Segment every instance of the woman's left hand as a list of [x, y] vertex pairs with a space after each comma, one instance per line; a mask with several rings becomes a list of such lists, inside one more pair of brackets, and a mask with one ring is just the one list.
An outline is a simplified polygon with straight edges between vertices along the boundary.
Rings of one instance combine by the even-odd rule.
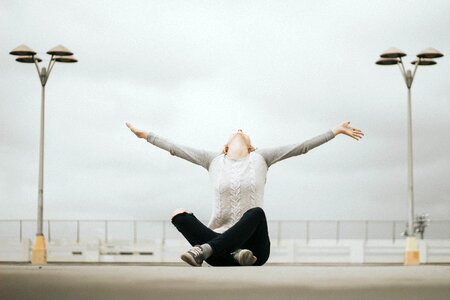
[[364, 134], [360, 129], [354, 128], [349, 125], [350, 123], [350, 121], [345, 121], [334, 128], [333, 131], [335, 134], [336, 135], [341, 133], [351, 137], [357, 140], [361, 139], [364, 135]]

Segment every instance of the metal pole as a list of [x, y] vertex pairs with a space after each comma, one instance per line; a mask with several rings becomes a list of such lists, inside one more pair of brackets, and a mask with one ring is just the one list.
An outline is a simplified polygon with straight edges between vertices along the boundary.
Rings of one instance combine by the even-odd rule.
[[420, 258], [419, 260], [420, 253], [416, 242], [416, 238], [414, 230], [414, 200], [413, 177], [413, 153], [412, 130], [412, 113], [411, 88], [414, 77], [417, 67], [420, 62], [420, 59], [414, 70], [414, 74], [413, 75], [409, 69], [407, 72], [407, 86], [408, 90], [407, 109], [408, 113], [407, 117], [408, 137], [408, 175], [409, 213], [406, 246], [404, 258], [404, 265], [416, 265], [420, 264]]
[[[408, 182], [409, 204], [409, 212], [408, 235], [411, 236], [415, 236], [413, 225], [414, 219], [414, 200], [413, 177], [413, 154], [412, 131], [412, 125], [411, 92], [411, 87], [408, 87], [408, 120], [407, 118], [408, 126]], [[408, 70], [409, 75], [411, 76]]]
[[[35, 65], [38, 72], [42, 87], [41, 92], [41, 105], [40, 128], [40, 136], [39, 159], [38, 195], [37, 224], [36, 240], [33, 247], [31, 260], [32, 264], [43, 264], [47, 263], [47, 252], [43, 230], [43, 196], [44, 192], [43, 188], [44, 174], [44, 148], [45, 116], [45, 87], [48, 76], [47, 70], [45, 68], [39, 69], [37, 62], [35, 59]], [[48, 224], [48, 229], [49, 241], [51, 240], [50, 231], [50, 221]]]
[[39, 167], [38, 190], [38, 201], [37, 224], [37, 231], [36, 235], [43, 235], [43, 192], [44, 194], [43, 187], [44, 159], [44, 137], [45, 115], [45, 85], [42, 85], [41, 96], [41, 106], [40, 129], [40, 137], [39, 160]]

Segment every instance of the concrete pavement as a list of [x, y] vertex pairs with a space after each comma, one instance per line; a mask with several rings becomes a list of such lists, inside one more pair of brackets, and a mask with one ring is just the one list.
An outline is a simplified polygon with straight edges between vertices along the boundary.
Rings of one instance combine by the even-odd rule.
[[450, 300], [450, 265], [427, 265], [413, 266], [391, 265], [269, 265], [261, 267], [229, 267], [223, 268], [205, 267], [197, 268], [181, 265], [164, 266], [150, 265], [100, 265], [48, 264], [41, 268], [27, 264], [0, 264], [0, 300], [19, 299], [43, 299], [47, 300], [80, 299], [112, 300], [117, 299], [252, 299], [362, 299], [366, 300], [377, 299], [441, 299]]

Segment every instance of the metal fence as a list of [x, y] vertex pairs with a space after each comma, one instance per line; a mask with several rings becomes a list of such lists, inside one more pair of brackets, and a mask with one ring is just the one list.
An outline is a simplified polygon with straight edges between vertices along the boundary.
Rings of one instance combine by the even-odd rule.
[[[124, 241], [137, 243], [157, 240], [163, 243], [167, 240], [183, 239], [181, 235], [168, 220], [44, 220], [44, 233], [49, 242], [56, 240], [64, 240], [77, 243], [89, 240], [100, 240], [105, 242]], [[380, 221], [376, 220], [268, 220], [270, 239], [276, 242], [286, 239], [292, 239], [309, 241], [324, 239], [337, 241], [347, 239], [370, 240], [375, 239], [392, 240], [393, 242], [402, 237], [401, 234], [407, 226], [407, 221], [399, 220]], [[24, 239], [34, 239], [36, 228], [36, 220], [0, 220], [0, 239], [6, 239], [20, 241]], [[425, 239], [450, 239], [450, 219], [440, 221], [431, 221], [424, 234]]]

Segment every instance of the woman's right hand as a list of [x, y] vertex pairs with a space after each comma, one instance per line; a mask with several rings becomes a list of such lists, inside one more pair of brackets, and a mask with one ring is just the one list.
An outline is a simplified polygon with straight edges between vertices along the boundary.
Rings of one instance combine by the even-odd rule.
[[131, 123], [127, 122], [126, 125], [138, 138], [142, 138], [146, 139], [148, 135], [148, 132], [141, 130], [133, 126]]

